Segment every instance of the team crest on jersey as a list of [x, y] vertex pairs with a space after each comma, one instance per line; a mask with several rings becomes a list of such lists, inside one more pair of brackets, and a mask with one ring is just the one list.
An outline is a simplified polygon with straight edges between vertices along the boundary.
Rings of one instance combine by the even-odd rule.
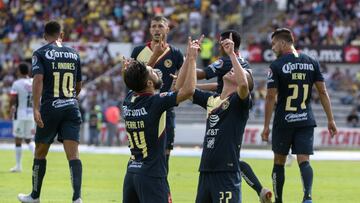
[[224, 101], [222, 105], [222, 109], [225, 110], [229, 107], [230, 103], [230, 102], [226, 100], [227, 101]]
[[220, 119], [218, 115], [210, 115], [209, 120], [209, 124], [211, 128], [215, 126], [218, 122]]
[[167, 59], [164, 61], [164, 65], [166, 68], [170, 68], [171, 67], [173, 63], [171, 59]]
[[216, 72], [216, 70], [221, 68], [223, 65], [223, 60], [219, 59], [213, 63], [209, 66], [212, 70], [214, 72]]
[[32, 72], [33, 71], [40, 68], [39, 66], [33, 66], [32, 68]]
[[161, 94], [160, 92], [160, 97], [170, 96], [174, 93], [172, 92], [162, 92]]
[[33, 55], [32, 58], [32, 64], [33, 66], [36, 65], [36, 64], [38, 60], [36, 55]]
[[273, 78], [272, 80], [273, 74], [273, 73], [271, 69], [268, 70], [267, 79], [268, 84], [270, 82], [274, 82]]

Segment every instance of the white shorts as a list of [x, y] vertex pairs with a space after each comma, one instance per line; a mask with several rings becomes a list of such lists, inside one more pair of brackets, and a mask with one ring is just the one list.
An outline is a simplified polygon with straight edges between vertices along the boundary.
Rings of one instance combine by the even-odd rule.
[[14, 120], [13, 123], [13, 133], [14, 137], [19, 138], [30, 139], [33, 137], [35, 130], [35, 122], [32, 120]]

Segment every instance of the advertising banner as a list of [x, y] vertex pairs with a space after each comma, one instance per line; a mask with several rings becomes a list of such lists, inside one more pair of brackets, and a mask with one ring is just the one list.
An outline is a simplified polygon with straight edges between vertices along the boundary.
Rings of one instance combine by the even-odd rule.
[[12, 122], [10, 121], [1, 121], [0, 119], [0, 139], [6, 139], [13, 138], [12, 131]]

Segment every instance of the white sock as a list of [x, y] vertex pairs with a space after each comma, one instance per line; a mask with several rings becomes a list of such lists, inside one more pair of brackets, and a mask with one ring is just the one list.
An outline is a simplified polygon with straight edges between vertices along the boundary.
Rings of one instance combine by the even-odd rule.
[[20, 169], [21, 169], [21, 165], [22, 153], [22, 147], [20, 146], [21, 147], [16, 146], [15, 150], [16, 154], [16, 167]]
[[35, 144], [32, 140], [28, 145], [29, 149], [32, 153], [33, 156], [34, 154], [35, 148]]

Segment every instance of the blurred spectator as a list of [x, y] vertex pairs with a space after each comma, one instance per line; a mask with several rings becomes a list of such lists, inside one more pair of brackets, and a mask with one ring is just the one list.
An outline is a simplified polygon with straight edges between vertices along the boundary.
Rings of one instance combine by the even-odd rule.
[[200, 56], [202, 61], [203, 67], [207, 67], [210, 63], [211, 62], [211, 58], [213, 55], [213, 53], [214, 43], [212, 39], [208, 37], [205, 37], [201, 45], [201, 51]]
[[255, 103], [254, 107], [255, 115], [258, 116], [263, 116], [265, 111], [264, 106], [265, 108], [265, 98], [267, 89], [266, 88], [266, 82], [264, 79], [257, 84], [255, 84], [256, 86], [256, 88], [254, 92], [254, 97]]
[[102, 115], [101, 108], [99, 105], [95, 105], [91, 110], [89, 114], [89, 120], [88, 118], [89, 126], [89, 136], [88, 145], [93, 145], [98, 146], [99, 144], [99, 137], [100, 131], [102, 124]]
[[359, 125], [359, 117], [357, 111], [357, 110], [358, 109], [354, 108], [347, 117], [347, 123], [348, 127], [358, 127]]
[[333, 72], [330, 77], [331, 81], [330, 79], [330, 83], [329, 85], [331, 89], [335, 90], [339, 90], [340, 88], [341, 81], [343, 80], [344, 76], [344, 75], [340, 69], [339, 67], [336, 67], [334, 72]]
[[120, 139], [118, 133], [118, 126], [120, 119], [120, 111], [118, 107], [116, 106], [109, 106], [105, 111], [106, 124], [107, 128], [107, 144], [108, 146], [112, 146], [114, 137], [118, 138], [117, 139], [118, 145], [120, 145]]

